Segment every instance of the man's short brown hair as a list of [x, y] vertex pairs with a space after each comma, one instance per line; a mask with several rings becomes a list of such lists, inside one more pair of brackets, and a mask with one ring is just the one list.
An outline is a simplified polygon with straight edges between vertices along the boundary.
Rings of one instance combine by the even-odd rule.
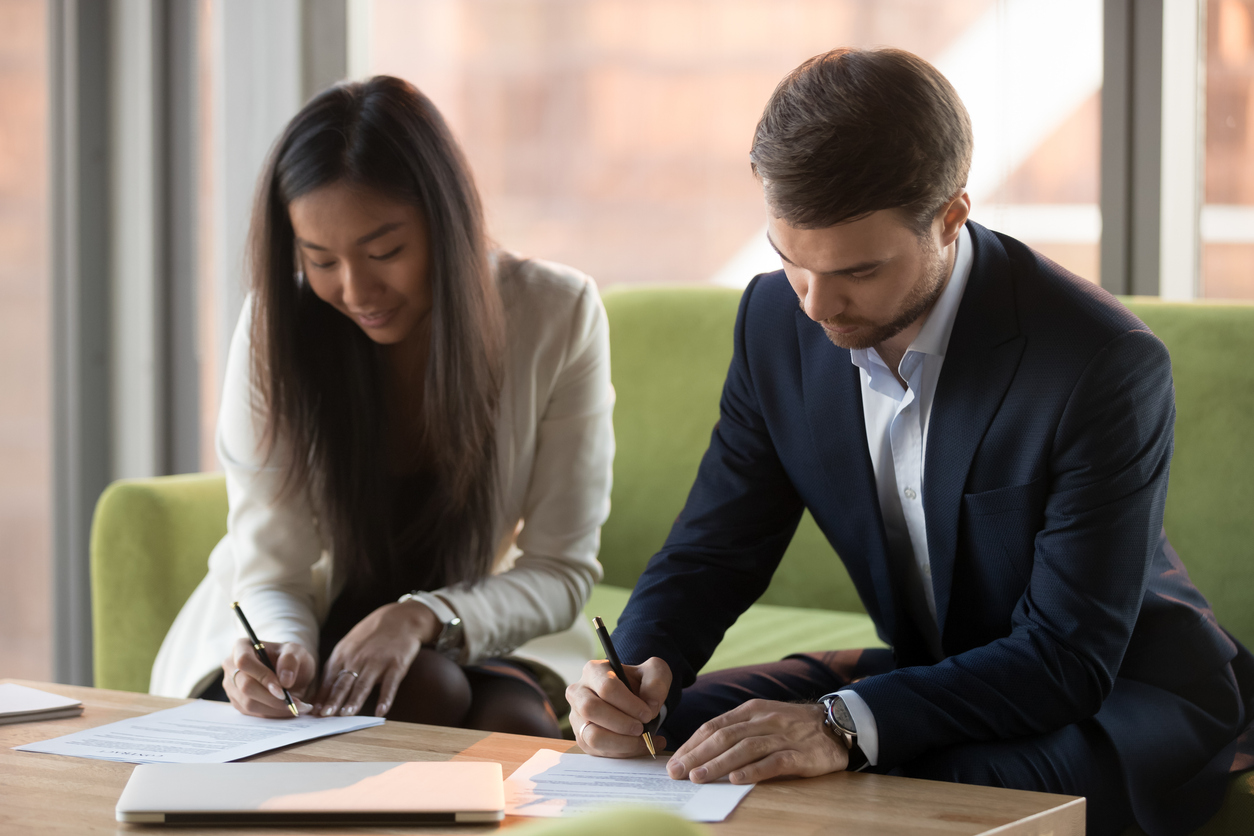
[[753, 171], [762, 180], [768, 206], [779, 219], [798, 228], [820, 228], [854, 220], [881, 209], [899, 209], [917, 233], [925, 232], [938, 210], [965, 187], [972, 154], [972, 133], [968, 113], [951, 84], [933, 66], [911, 53], [891, 48], [866, 49], [840, 48], [809, 59], [781, 81], [766, 106], [756, 130], [750, 157]]

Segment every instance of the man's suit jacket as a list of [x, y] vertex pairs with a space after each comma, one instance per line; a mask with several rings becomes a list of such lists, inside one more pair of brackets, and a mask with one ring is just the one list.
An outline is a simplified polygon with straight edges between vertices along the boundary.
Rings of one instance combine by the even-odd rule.
[[672, 708], [735, 619], [763, 593], [806, 507], [842, 559], [880, 635], [894, 650], [898, 669], [853, 684], [877, 717], [880, 767], [892, 767], [948, 745], [1032, 736], [1096, 715], [1122, 757], [1139, 820], [1162, 821], [1164, 796], [1197, 776], [1191, 797], [1174, 796], [1172, 810], [1211, 805], [1254, 688], [1249, 654], [1223, 630], [1161, 532], [1173, 439], [1174, 399], [1168, 351], [1149, 329], [1108, 294], [1008, 238], [971, 223], [974, 262], [937, 384], [926, 448], [923, 494], [932, 578], [945, 660], [932, 658], [894, 582], [866, 439], [858, 369], [802, 311], [782, 272], [758, 276], [744, 293], [736, 322], [734, 353], [722, 396], [720, 416], [684, 510], [638, 583], [613, 639], [628, 664], [659, 655], [673, 670]]

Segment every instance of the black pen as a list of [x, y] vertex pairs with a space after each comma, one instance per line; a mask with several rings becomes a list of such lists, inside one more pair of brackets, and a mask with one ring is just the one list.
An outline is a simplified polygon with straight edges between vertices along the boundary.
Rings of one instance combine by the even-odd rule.
[[[265, 645], [258, 638], [251, 627], [238, 602], [234, 602], [232, 608], [245, 630], [256, 654], [260, 661], [273, 673], [278, 677], [278, 673], [265, 650]], [[283, 694], [289, 708], [293, 715], [299, 717], [299, 712], [293, 699], [287, 689], [283, 688]]]
[[[616, 675], [634, 694], [635, 690], [631, 686], [613, 646], [611, 639], [603, 621], [600, 617], [593, 617], [593, 625], [613, 670]], [[646, 729], [641, 735], [652, 757], [656, 758], [656, 752], [650, 732]]]

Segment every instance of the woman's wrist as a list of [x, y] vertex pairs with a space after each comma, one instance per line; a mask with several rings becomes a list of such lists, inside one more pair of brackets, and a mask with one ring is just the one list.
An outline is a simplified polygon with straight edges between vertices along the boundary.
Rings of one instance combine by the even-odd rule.
[[433, 644], [439, 636], [443, 626], [439, 621], [435, 614], [427, 605], [416, 599], [411, 598], [392, 605], [400, 609], [411, 626], [412, 633], [417, 636], [424, 646]]

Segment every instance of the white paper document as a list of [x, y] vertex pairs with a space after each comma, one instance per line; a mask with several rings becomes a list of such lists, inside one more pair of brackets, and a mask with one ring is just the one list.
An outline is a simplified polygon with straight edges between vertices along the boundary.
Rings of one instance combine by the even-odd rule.
[[691, 821], [722, 822], [755, 785], [734, 785], [724, 781], [705, 784], [695, 784], [687, 780], [674, 780], [666, 773], [666, 759], [642, 759], [624, 760], [600, 758], [582, 754], [567, 754], [543, 748], [514, 772], [505, 782], [506, 815], [552, 817], [575, 815], [595, 807], [611, 804], [637, 804], [670, 811]]
[[12, 683], [0, 684], [0, 724], [31, 722], [77, 716], [81, 715], [83, 711], [82, 703], [78, 700]]
[[383, 724], [385, 719], [364, 716], [315, 718], [308, 716], [290, 719], [267, 719], [242, 715], [228, 703], [198, 700], [181, 706], [109, 724], [40, 742], [13, 747], [17, 750], [134, 763], [225, 763], [304, 741]]

